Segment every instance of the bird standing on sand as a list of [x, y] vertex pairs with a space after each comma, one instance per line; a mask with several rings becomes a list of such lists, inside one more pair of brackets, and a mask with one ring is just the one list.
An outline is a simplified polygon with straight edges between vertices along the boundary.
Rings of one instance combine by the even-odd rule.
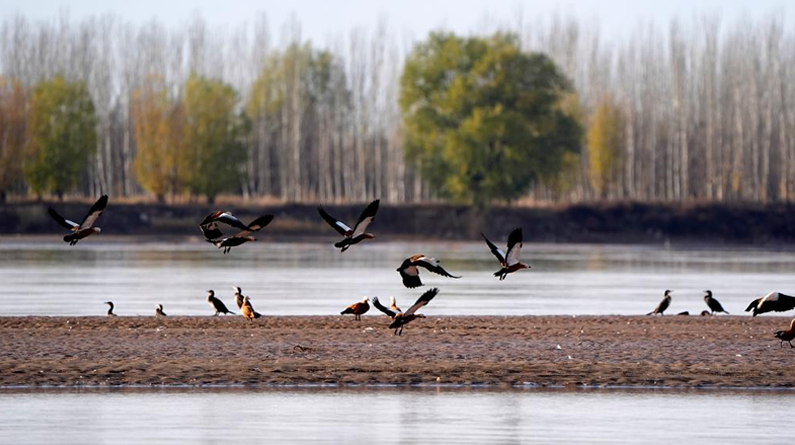
[[103, 195], [93, 204], [88, 213], [80, 224], [74, 222], [66, 219], [59, 214], [51, 207], [48, 210], [49, 215], [62, 226], [71, 231], [73, 233], [64, 236], [63, 240], [71, 245], [75, 245], [78, 241], [95, 233], [101, 233], [101, 228], [93, 226], [106, 207], [108, 200], [108, 195]]
[[[224, 249], [223, 253], [228, 254], [232, 248], [248, 242], [257, 240], [251, 234], [260, 230], [265, 227], [273, 220], [274, 216], [270, 214], [257, 218], [248, 225], [243, 224], [241, 221], [229, 212], [217, 211], [210, 214], [200, 223], [200, 227], [205, 237], [206, 241], [215, 245], [216, 247]], [[232, 236], [225, 237], [218, 226], [218, 221], [240, 230], [239, 232]]]
[[657, 314], [664, 315], [664, 311], [669, 307], [672, 299], [670, 294], [674, 291], [666, 290], [663, 298], [656, 308], [651, 312], [650, 312], [645, 315], [653, 315]]
[[778, 331], [774, 333], [775, 338], [781, 339], [780, 347], [783, 347], [783, 342], [786, 341], [788, 342], [791, 348], [795, 348], [791, 342], [795, 337], [795, 319], [793, 319], [788, 330]]
[[505, 279], [508, 274], [530, 267], [529, 265], [519, 262], [519, 254], [523, 244], [522, 239], [523, 237], [521, 228], [516, 228], [509, 234], [507, 246], [507, 254], [505, 253], [494, 244], [482, 233], [481, 234], [491, 251], [501, 264], [502, 268], [498, 271], [494, 273], [494, 277], [498, 277], [501, 281]]
[[363, 211], [353, 229], [352, 229], [343, 222], [329, 215], [322, 207], [318, 207], [318, 211], [322, 218], [344, 238], [340, 241], [334, 244], [335, 247], [340, 248], [342, 252], [346, 251], [349, 247], [366, 239], [374, 239], [375, 235], [366, 232], [367, 227], [374, 219], [379, 207], [380, 200], [375, 200], [368, 205]]
[[114, 304], [112, 301], [108, 301], [104, 303], [109, 306], [109, 308], [106, 314], [109, 317], [115, 317], [116, 315], [117, 314], [113, 313], [114, 308]]
[[215, 316], [219, 316], [219, 313], [228, 314], [235, 314], [229, 310], [221, 300], [216, 297], [213, 290], [208, 290], [207, 301], [210, 305], [215, 311]]
[[156, 310], [156, 314], [155, 312], [156, 317], [164, 317], [168, 315], [163, 311], [163, 306], [162, 304], [158, 304]]
[[775, 291], [769, 293], [765, 296], [752, 301], [745, 310], [746, 312], [753, 311], [753, 316], [767, 312], [775, 311], [780, 312], [795, 309], [795, 297], [794, 297]]
[[369, 311], [370, 307], [369, 304], [368, 299], [365, 295], [361, 302], [354, 303], [346, 307], [340, 314], [342, 315], [349, 314], [353, 314], [355, 320], [361, 320], [361, 315]]
[[241, 307], [241, 311], [246, 320], [249, 321], [262, 317], [260, 313], [256, 312], [251, 304], [248, 295], [243, 298], [243, 303]]
[[383, 306], [375, 296], [373, 299], [373, 305], [379, 310], [390, 317], [394, 321], [388, 327], [395, 330], [393, 335], [402, 335], [402, 330], [405, 325], [418, 318], [427, 318], [422, 314], [416, 314], [417, 310], [426, 305], [438, 294], [439, 290], [438, 288], [434, 288], [427, 291], [419, 297], [417, 301], [406, 312], [396, 312]]
[[723, 312], [729, 314], [722, 306], [718, 300], [714, 298], [711, 290], [705, 290], [704, 301], [710, 309], [712, 315], [716, 312]]
[[400, 267], [395, 269], [400, 273], [404, 286], [408, 288], [415, 288], [423, 285], [420, 279], [418, 266], [426, 269], [431, 272], [450, 278], [462, 278], [459, 276], [453, 276], [441, 267], [440, 262], [434, 258], [427, 257], [421, 254], [416, 254], [404, 260]]
[[235, 301], [238, 308], [241, 309], [244, 302], [244, 297], [242, 293], [242, 289], [239, 287], [232, 287], [235, 291]]

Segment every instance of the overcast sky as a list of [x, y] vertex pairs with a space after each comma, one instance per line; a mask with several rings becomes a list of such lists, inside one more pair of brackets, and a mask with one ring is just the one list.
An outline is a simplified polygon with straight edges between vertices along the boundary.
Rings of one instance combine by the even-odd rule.
[[574, 16], [589, 22], [598, 21], [605, 36], [621, 37], [636, 27], [638, 23], [654, 22], [664, 26], [673, 16], [688, 20], [697, 15], [719, 13], [725, 22], [731, 23], [742, 18], [760, 19], [773, 15], [784, 16], [789, 29], [793, 28], [794, 1], [768, 0], [578, 0], [559, 1], [543, 0], [402, 0], [392, 1], [354, 0], [289, 0], [267, 1], [241, 0], [121, 0], [26, 0], [18, 1], [0, 1], [0, 16], [6, 18], [18, 13], [35, 20], [55, 18], [61, 10], [66, 10], [73, 19], [112, 12], [134, 22], [148, 21], [155, 18], [169, 25], [178, 25], [187, 21], [195, 12], [199, 12], [210, 25], [235, 25], [251, 21], [257, 13], [266, 12], [270, 26], [276, 27], [285, 23], [294, 15], [302, 25], [302, 34], [316, 43], [355, 27], [371, 25], [383, 16], [394, 30], [420, 36], [433, 29], [441, 27], [464, 33], [478, 28], [486, 18], [508, 21], [518, 16], [518, 10], [529, 20], [536, 15], [547, 17], [554, 13]]

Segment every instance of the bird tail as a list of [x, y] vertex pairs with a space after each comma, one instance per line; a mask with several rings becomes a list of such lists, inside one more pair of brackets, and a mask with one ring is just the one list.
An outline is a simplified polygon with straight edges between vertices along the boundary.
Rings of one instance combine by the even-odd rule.
[[260, 318], [262, 315], [259, 313], [255, 311], [254, 312], [254, 318], [257, 319], [255, 318]]
[[341, 315], [349, 314], [353, 312], [352, 309], [348, 308], [347, 308], [340, 312]]
[[652, 311], [646, 314], [648, 316], [654, 314], [654, 311]]

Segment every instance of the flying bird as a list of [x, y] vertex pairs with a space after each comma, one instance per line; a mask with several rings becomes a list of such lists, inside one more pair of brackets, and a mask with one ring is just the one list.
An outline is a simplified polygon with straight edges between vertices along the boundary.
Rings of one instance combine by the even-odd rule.
[[71, 245], [75, 245], [78, 241], [95, 233], [101, 233], [101, 227], [92, 227], [106, 207], [108, 200], [108, 195], [102, 195], [91, 207], [88, 213], [80, 224], [74, 222], [63, 217], [59, 214], [51, 207], [48, 210], [49, 215], [59, 224], [72, 232], [64, 237], [63, 240]]
[[340, 248], [342, 252], [346, 251], [349, 247], [366, 239], [372, 239], [376, 236], [366, 232], [367, 227], [374, 219], [379, 207], [380, 200], [375, 200], [368, 205], [363, 211], [353, 229], [341, 221], [328, 214], [322, 207], [318, 207], [318, 211], [323, 219], [344, 238], [340, 241], [334, 244], [335, 247]]
[[723, 312], [729, 314], [722, 306], [719, 301], [712, 296], [712, 291], [706, 289], [705, 292], [704, 300], [708, 307], [709, 307], [712, 314], [716, 312]]
[[215, 316], [217, 316], [221, 313], [226, 314], [235, 314], [229, 310], [221, 300], [216, 297], [213, 290], [208, 290], [207, 301], [210, 305], [215, 311]]
[[494, 273], [494, 277], [498, 277], [501, 281], [505, 279], [508, 274], [523, 269], [531, 267], [519, 261], [519, 254], [523, 244], [522, 239], [522, 228], [516, 228], [509, 234], [507, 246], [507, 255], [493, 243], [482, 233], [481, 234], [491, 251], [498, 260], [502, 268], [498, 271]]
[[396, 316], [402, 312], [396, 305], [394, 301], [394, 297], [390, 297], [390, 306], [391, 307], [387, 308], [380, 303], [379, 297], [372, 297], [370, 300], [376, 308], [394, 320]]
[[361, 320], [361, 315], [369, 311], [370, 308], [367, 297], [363, 297], [362, 301], [354, 303], [346, 307], [340, 314], [342, 315], [349, 314], [353, 314], [355, 320]]
[[248, 296], [243, 296], [243, 303], [241, 307], [241, 311], [246, 320], [250, 321], [261, 317], [261, 314], [255, 311], [252, 305]]
[[775, 338], [780, 339], [781, 342], [779, 347], [783, 347], [783, 342], [786, 341], [788, 342], [791, 348], [795, 348], [791, 342], [795, 337], [795, 319], [793, 319], [788, 330], [778, 331], [774, 333]]
[[104, 303], [109, 306], [109, 308], [106, 314], [107, 314], [108, 317], [115, 317], [116, 315], [117, 314], [113, 313], [114, 308], [114, 304], [112, 301], [108, 301]]
[[398, 312], [402, 312], [402, 310], [396, 305], [396, 301], [394, 297], [395, 296], [390, 296], [390, 306], [389, 308], [393, 311]]
[[416, 314], [416, 311], [430, 302], [439, 292], [439, 288], [434, 288], [427, 291], [419, 297], [417, 301], [406, 312], [396, 312], [383, 306], [375, 297], [373, 301], [374, 306], [382, 312], [387, 315], [393, 320], [389, 327], [390, 329], [394, 329], [393, 335], [402, 335], [402, 331], [404, 326], [414, 320], [420, 318], [427, 318], [422, 314]]
[[[207, 242], [214, 244], [216, 247], [224, 249], [223, 253], [228, 254], [232, 248], [257, 239], [250, 235], [260, 230], [268, 225], [275, 217], [271, 214], [265, 215], [257, 218], [248, 225], [243, 224], [240, 220], [229, 212], [217, 211], [206, 216], [199, 226], [203, 233]], [[224, 236], [223, 232], [219, 229], [219, 222], [226, 224], [240, 230], [235, 235], [229, 236]]]
[[782, 312], [795, 309], [795, 297], [786, 295], [779, 292], [774, 291], [769, 293], [765, 296], [752, 301], [745, 310], [746, 312], [753, 311], [753, 316], [767, 312], [775, 311]]
[[163, 311], [163, 306], [162, 304], [158, 304], [156, 308], [156, 312], [155, 313], [156, 317], [164, 317], [168, 315]]
[[418, 267], [422, 267], [431, 272], [450, 278], [462, 278], [459, 276], [453, 276], [440, 266], [440, 262], [433, 258], [427, 257], [421, 254], [416, 254], [404, 260], [400, 267], [395, 269], [400, 273], [404, 286], [408, 288], [415, 288], [423, 285], [420, 279]]
[[670, 294], [674, 291], [666, 290], [663, 298], [658, 305], [653, 311], [646, 314], [647, 315], [653, 315], [657, 314], [664, 315], [664, 311], [669, 307], [672, 299]]
[[233, 290], [235, 290], [235, 301], [238, 308], [241, 309], [244, 301], [244, 296], [242, 295], [242, 291], [240, 287], [233, 287]]

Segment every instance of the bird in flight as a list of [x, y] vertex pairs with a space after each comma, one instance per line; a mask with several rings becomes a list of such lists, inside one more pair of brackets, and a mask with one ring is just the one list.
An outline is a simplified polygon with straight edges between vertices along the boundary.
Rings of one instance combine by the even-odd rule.
[[427, 318], [422, 314], [417, 314], [416, 311], [429, 303], [439, 292], [439, 288], [433, 288], [422, 294], [415, 303], [409, 309], [404, 312], [397, 312], [382, 305], [376, 296], [372, 299], [373, 305], [379, 310], [394, 320], [389, 326], [390, 329], [394, 329], [394, 335], [402, 335], [402, 331], [404, 326], [414, 320], [420, 318]]
[[59, 224], [72, 232], [62, 238], [71, 245], [75, 245], [78, 241], [95, 233], [101, 233], [101, 227], [92, 227], [106, 207], [108, 200], [108, 195], [103, 195], [92, 205], [88, 213], [80, 224], [74, 222], [63, 217], [59, 214], [51, 207], [48, 210], [49, 215]]
[[341, 221], [328, 214], [322, 207], [318, 207], [318, 211], [323, 219], [342, 236], [344, 237], [340, 242], [334, 243], [335, 247], [340, 248], [342, 252], [346, 251], [349, 247], [366, 239], [372, 239], [376, 236], [366, 232], [367, 227], [374, 219], [379, 207], [380, 200], [375, 200], [368, 205], [363, 211], [353, 229]]
[[401, 265], [397, 270], [399, 272], [405, 287], [410, 288], [415, 288], [423, 285], [420, 279], [418, 267], [422, 267], [433, 273], [450, 278], [462, 278], [459, 276], [453, 276], [440, 266], [440, 262], [434, 258], [427, 257], [421, 254], [417, 254], [405, 259]]
[[746, 312], [753, 311], [753, 316], [767, 312], [775, 311], [782, 312], [795, 309], [795, 297], [783, 294], [779, 292], [774, 291], [769, 293], [765, 296], [752, 301], [745, 310]]
[[519, 255], [523, 244], [522, 239], [522, 228], [516, 228], [509, 234], [507, 246], [507, 255], [493, 243], [482, 233], [481, 234], [491, 251], [498, 260], [502, 268], [498, 271], [494, 273], [494, 277], [498, 277], [501, 281], [505, 279], [508, 274], [512, 273], [525, 268], [529, 269], [530, 266], [519, 261]]
[[[248, 225], [243, 224], [240, 220], [229, 212], [221, 211], [217, 211], [206, 216], [199, 226], [203, 233], [207, 242], [213, 243], [216, 247], [224, 249], [223, 253], [228, 254], [232, 248], [243, 244], [247, 242], [256, 240], [251, 234], [260, 230], [268, 225], [275, 217], [271, 214], [265, 215], [257, 218]], [[220, 222], [240, 230], [234, 235], [225, 237], [223, 233], [219, 228], [218, 222]]]

